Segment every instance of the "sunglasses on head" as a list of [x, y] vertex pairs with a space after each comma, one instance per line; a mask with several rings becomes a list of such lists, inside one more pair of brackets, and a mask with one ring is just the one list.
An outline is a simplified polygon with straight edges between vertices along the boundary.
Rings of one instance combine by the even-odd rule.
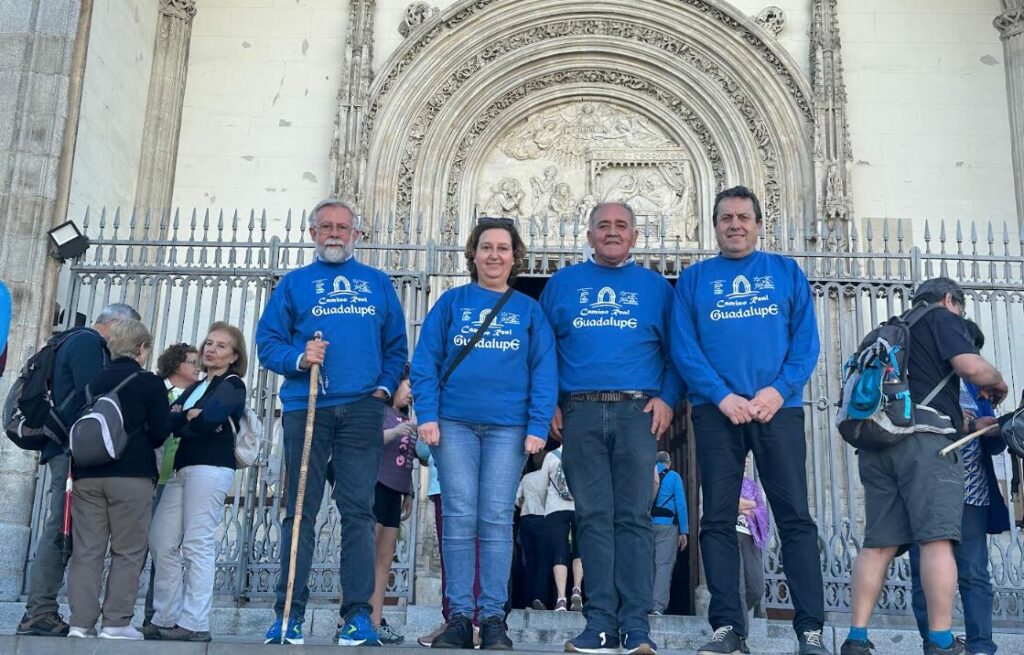
[[477, 225], [493, 225], [507, 227], [515, 227], [515, 222], [512, 218], [502, 217], [488, 217], [484, 216], [477, 219]]

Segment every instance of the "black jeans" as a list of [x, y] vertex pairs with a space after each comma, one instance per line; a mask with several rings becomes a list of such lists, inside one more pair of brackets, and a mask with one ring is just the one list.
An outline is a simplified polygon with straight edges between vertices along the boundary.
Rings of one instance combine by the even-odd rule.
[[[295, 583], [290, 617], [302, 621], [309, 595], [308, 580], [316, 543], [316, 522], [326, 478], [328, 462], [332, 463], [335, 484], [333, 496], [341, 519], [340, 577], [343, 599], [340, 614], [346, 618], [357, 611], [370, 611], [369, 599], [373, 592], [375, 581], [375, 517], [373, 513], [374, 495], [383, 444], [382, 434], [385, 400], [368, 396], [355, 402], [316, 410], [312, 445], [308, 463], [305, 494], [295, 568]], [[276, 589], [275, 613], [281, 618], [285, 600], [295, 502], [306, 421], [306, 410], [286, 412], [283, 417], [284, 449], [288, 478], [288, 493], [286, 515], [281, 525], [281, 572]]]
[[551, 548], [546, 517], [542, 515], [528, 515], [520, 517], [519, 536], [523, 554], [524, 571], [523, 578], [523, 598], [528, 607], [535, 600], [540, 600], [546, 604], [550, 603], [548, 596], [549, 581], [551, 577]]
[[739, 593], [740, 558], [735, 527], [746, 453], [753, 451], [761, 481], [774, 514], [782, 546], [782, 555], [789, 589], [795, 609], [793, 624], [797, 633], [822, 627], [824, 623], [823, 586], [817, 528], [809, 513], [805, 463], [804, 411], [800, 408], [783, 408], [767, 423], [756, 422], [735, 426], [713, 405], [700, 405], [693, 408], [693, 421], [701, 479], [704, 512], [700, 522], [700, 542], [708, 586], [711, 596], [708, 619], [713, 629], [731, 625], [739, 632], [746, 624]]
[[609, 403], [566, 401], [561, 405], [564, 425], [563, 467], [575, 504], [580, 557], [587, 575], [587, 601], [583, 609], [588, 628], [613, 634], [649, 630], [648, 616], [653, 594], [653, 533], [649, 511], [653, 498], [653, 480], [657, 443], [651, 432], [652, 414], [643, 412], [645, 399]]

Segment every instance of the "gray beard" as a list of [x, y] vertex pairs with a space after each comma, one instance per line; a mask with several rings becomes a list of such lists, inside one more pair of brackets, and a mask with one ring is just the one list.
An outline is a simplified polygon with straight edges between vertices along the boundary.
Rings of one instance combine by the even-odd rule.
[[318, 259], [327, 263], [336, 264], [340, 263], [348, 259], [351, 254], [351, 249], [343, 246], [334, 245], [328, 246], [324, 246], [317, 244], [315, 248]]

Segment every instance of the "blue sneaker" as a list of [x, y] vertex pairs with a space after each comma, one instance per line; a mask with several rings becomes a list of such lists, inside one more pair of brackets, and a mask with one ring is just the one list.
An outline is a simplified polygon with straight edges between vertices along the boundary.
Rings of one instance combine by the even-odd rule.
[[[294, 618], [290, 618], [287, 632], [285, 633], [284, 643], [289, 644], [300, 645], [304, 644], [301, 621]], [[282, 643], [281, 635], [282, 625], [282, 619], [278, 618], [266, 633], [264, 644], [278, 644]]]
[[565, 643], [564, 650], [571, 653], [583, 653], [603, 655], [618, 655], [620, 643], [617, 634], [599, 631], [588, 627], [581, 634]]
[[626, 632], [622, 639], [622, 652], [626, 655], [657, 655], [657, 644], [650, 637], [648, 631], [637, 630]]
[[379, 647], [383, 645], [368, 613], [364, 611], [358, 611], [347, 618], [345, 623], [339, 630], [337, 634], [337, 643], [342, 646], [360, 646]]

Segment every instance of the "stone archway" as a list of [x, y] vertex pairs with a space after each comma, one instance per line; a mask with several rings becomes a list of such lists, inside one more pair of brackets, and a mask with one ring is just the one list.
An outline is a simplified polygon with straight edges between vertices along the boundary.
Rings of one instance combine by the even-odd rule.
[[[579, 0], [464, 0], [431, 19], [392, 56], [371, 87], [361, 138], [365, 175], [357, 194], [367, 214], [394, 212], [397, 220], [395, 240], [410, 240], [409, 217], [423, 215], [426, 237], [452, 241], [458, 227], [466, 227], [475, 210], [506, 208], [520, 215], [583, 211], [588, 203], [616, 194], [678, 210], [671, 227], [693, 245], [709, 245], [710, 227], [704, 217], [717, 190], [736, 183], [750, 184], [762, 196], [770, 237], [813, 212], [810, 89], [800, 69], [753, 21], [721, 0], [607, 0], [599, 5]], [[570, 167], [560, 172], [554, 161], [568, 162]]]

